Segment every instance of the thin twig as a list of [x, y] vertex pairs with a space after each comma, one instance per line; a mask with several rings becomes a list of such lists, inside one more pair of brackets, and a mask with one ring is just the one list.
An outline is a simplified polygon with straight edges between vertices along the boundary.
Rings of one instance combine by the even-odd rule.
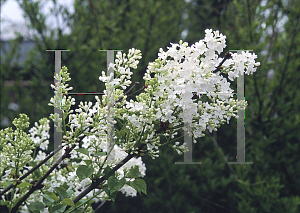
[[[103, 176], [100, 178], [98, 178], [89, 186], [76, 197], [73, 200], [73, 201], [75, 204], [85, 196], [91, 191], [101, 184], [105, 179], [105, 177]], [[136, 155], [134, 154], [128, 154], [127, 157], [126, 157], [116, 165], [108, 175], [108, 177], [112, 173], [116, 171], [120, 168], [132, 158]], [[147, 144], [142, 144], [139, 146], [139, 150], [140, 150]], [[66, 211], [72, 206], [66, 206], [68, 207], [64, 210]]]
[[[143, 90], [148, 87], [148, 84], [145, 84], [143, 87], [131, 94], [126, 97], [129, 97]], [[135, 82], [135, 84], [124, 94], [126, 95], [135, 87], [140, 84], [139, 82]], [[120, 99], [116, 101], [116, 103], [121, 102], [124, 98], [125, 97], [120, 97], [122, 98], [118, 98]], [[109, 105], [108, 108], [108, 110], [113, 106], [111, 105]]]
[[232, 53], [228, 51], [225, 55], [225, 56], [218, 66], [217, 66], [215, 70], [211, 72], [213, 73], [217, 72], [221, 70], [221, 66], [222, 66], [224, 62], [232, 56]]
[[129, 97], [143, 90], [148, 87], [148, 84], [145, 84], [143, 87], [129, 95], [127, 96]]
[[229, 209], [221, 205], [211, 201], [198, 195], [196, 196], [203, 200], [211, 204], [223, 209], [229, 210]]
[[[140, 85], [140, 82], [135, 82], [135, 84], [123, 95], [126, 95], [134, 88], [139, 85]], [[115, 102], [117, 103], [122, 101], [124, 97], [120, 97], [122, 98], [119, 98], [119, 100]]]
[[141, 82], [135, 82], [135, 84], [124, 94], [126, 95], [135, 87], [141, 84], [139, 83]]
[[24, 195], [12, 209], [11, 213], [16, 213], [18, 210], [20, 206], [34, 191], [43, 187], [42, 183], [50, 174], [60, 163], [61, 162], [66, 158], [70, 158], [71, 157], [70, 152], [74, 149], [76, 145], [74, 144], [71, 148], [67, 147], [67, 148], [65, 151], [64, 155], [60, 157], [57, 161], [37, 183]]

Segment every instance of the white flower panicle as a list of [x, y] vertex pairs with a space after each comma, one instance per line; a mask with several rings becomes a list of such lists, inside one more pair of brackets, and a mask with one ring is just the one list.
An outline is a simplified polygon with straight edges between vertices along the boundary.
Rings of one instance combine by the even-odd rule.
[[[246, 106], [246, 102], [242, 101], [238, 103], [232, 97], [233, 90], [229, 87], [230, 83], [225, 78], [220, 75], [220, 72], [212, 73], [223, 59], [217, 57], [216, 52], [220, 54], [226, 46], [225, 41], [226, 37], [219, 33], [219, 31], [206, 30], [205, 38], [189, 47], [187, 43], [180, 41], [178, 45], [171, 43], [172, 47], [168, 47], [168, 51], [164, 52], [161, 48], [157, 60], [149, 65], [144, 78], [148, 84], [153, 88], [148, 90], [152, 92], [156, 101], [157, 111], [156, 118], [162, 121], [171, 123], [175, 120], [179, 118], [185, 123], [193, 123], [193, 134], [195, 138], [204, 136], [203, 132], [206, 128], [210, 131], [215, 130], [220, 124], [224, 123], [224, 117], [228, 121], [232, 116], [237, 117], [237, 106]], [[248, 51], [241, 54], [232, 54], [233, 59], [230, 59], [223, 64], [223, 72], [228, 73], [229, 80], [232, 80], [245, 72], [250, 75], [257, 70], [254, 66], [259, 66], [259, 62], [255, 63], [255, 58], [258, 57], [254, 54], [250, 54]], [[206, 94], [212, 103], [205, 102], [203, 103], [201, 98], [197, 98], [197, 102], [191, 98], [196, 94], [202, 97]], [[155, 73], [155, 78], [151, 78], [150, 73]], [[173, 116], [177, 113], [177, 117]]]
[[[116, 176], [119, 180], [124, 177], [129, 169], [137, 167], [142, 177], [145, 175], [146, 168], [140, 157], [147, 154], [154, 159], [159, 156], [159, 148], [167, 144], [179, 154], [188, 151], [185, 143], [181, 144], [175, 137], [185, 122], [190, 125], [192, 131], [187, 133], [193, 136], [195, 143], [197, 138], [203, 137], [206, 130], [215, 131], [224, 123], [233, 117], [237, 118], [237, 110], [244, 110], [247, 104], [246, 100], [238, 101], [233, 98], [233, 91], [230, 87], [230, 82], [220, 74], [225, 73], [231, 81], [243, 74], [253, 74], [260, 63], [255, 61], [257, 56], [246, 51], [241, 54], [231, 53], [231, 58], [219, 57], [226, 45], [226, 37], [219, 32], [207, 28], [205, 38], [189, 46], [187, 42], [172, 43], [166, 52], [160, 47], [157, 59], [149, 64], [143, 78], [145, 82], [143, 89], [134, 99], [129, 99], [128, 91], [132, 89], [125, 91], [131, 84], [131, 69], [136, 69], [140, 59], [142, 58], [140, 50], [130, 49], [128, 55], [117, 52], [115, 63], [108, 66], [115, 72], [108, 77], [103, 70], [99, 80], [105, 83], [106, 87], [101, 99], [95, 95], [96, 103], [80, 103], [79, 108], [74, 111], [70, 109], [71, 105], [75, 105], [75, 99], [70, 97], [66, 98], [65, 94], [71, 89], [66, 82], [70, 80], [66, 66], [61, 69], [61, 76], [56, 75], [55, 79], [62, 84], [50, 86], [55, 90], [56, 95], [50, 101], [49, 105], [60, 108], [63, 114], [62, 118], [57, 114], [51, 114], [50, 118], [58, 125], [59, 130], [63, 132], [63, 142], [71, 145], [75, 144], [76, 148], [71, 153], [71, 158], [67, 160], [68, 166], [57, 171], [44, 183], [47, 190], [52, 192], [54, 187], [67, 184], [68, 189], [73, 191], [72, 199], [92, 183], [90, 178], [79, 179], [76, 172], [79, 166], [86, 165], [91, 161], [94, 166], [94, 174], [101, 174], [108, 165], [107, 160], [107, 154], [114, 153], [114, 157], [109, 166], [112, 167], [125, 158], [129, 153], [135, 156], [116, 172]], [[40, 146], [41, 150], [36, 153], [36, 162], [46, 157], [43, 150], [47, 149], [49, 134], [49, 122], [46, 118], [30, 130], [31, 138], [26, 141], [31, 150], [23, 148], [27, 157], [34, 146]], [[0, 173], [5, 167], [5, 182], [10, 181], [10, 173], [15, 167], [13, 160], [4, 160], [1, 164]], [[12, 130], [1, 131], [1, 143], [1, 149], [4, 145], [3, 141], [13, 140], [14, 135]], [[119, 190], [127, 196], [136, 196], [137, 191], [130, 186], [126, 184]], [[42, 197], [38, 195], [37, 191], [30, 196], [29, 201], [42, 201]], [[96, 198], [109, 201], [108, 196], [103, 190]], [[49, 169], [49, 165], [44, 165], [38, 169], [43, 175]], [[9, 153], [14, 149], [9, 143], [2, 149]], [[1, 158], [13, 159], [13, 156], [4, 155], [1, 151]], [[160, 140], [161, 134], [168, 141], [163, 145]], [[90, 197], [101, 189], [96, 189], [85, 196]], [[16, 125], [25, 129], [26, 125], [16, 121]], [[27, 207], [23, 205], [23, 211], [27, 212]], [[79, 148], [84, 149], [84, 152], [79, 152]], [[127, 182], [133, 179], [126, 177]], [[143, 145], [143, 150], [138, 149]], [[113, 141], [112, 145], [107, 141]], [[110, 151], [108, 145], [112, 146]], [[104, 154], [98, 156], [99, 152]], [[57, 94], [62, 94], [61, 98]], [[27, 181], [31, 181], [29, 176]], [[107, 184], [106, 180], [103, 184]]]
[[68, 91], [73, 89], [73, 87], [68, 87], [69, 85], [65, 82], [72, 80], [69, 77], [68, 69], [64, 66], [61, 70], [61, 75], [57, 74], [56, 74], [54, 78], [60, 83], [58, 83], [55, 85], [49, 85], [55, 90], [55, 94], [54, 98], [52, 97], [50, 101], [49, 106], [54, 106], [60, 109], [66, 100], [64, 98], [62, 101], [62, 97], [58, 94], [62, 94], [60, 95], [67, 93]]

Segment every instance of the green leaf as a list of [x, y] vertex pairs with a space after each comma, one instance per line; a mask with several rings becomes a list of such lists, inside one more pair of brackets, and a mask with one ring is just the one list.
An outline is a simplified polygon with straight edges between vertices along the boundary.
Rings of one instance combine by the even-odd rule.
[[[43, 195], [42, 195], [44, 199], [43, 198], [43, 202], [47, 204], [54, 203], [55, 203], [55, 200], [54, 200], [49, 196], [45, 194]], [[49, 202], [46, 202], [47, 201]]]
[[85, 165], [80, 165], [77, 170], [76, 173], [78, 177], [80, 180], [80, 181], [91, 176], [93, 174], [94, 170], [94, 168], [93, 167], [89, 167]]
[[33, 173], [37, 178], [38, 179], [42, 177], [42, 174], [41, 173], [38, 169], [33, 172]]
[[95, 153], [94, 157], [101, 156], [106, 156], [108, 154], [105, 152], [98, 152], [96, 153]]
[[106, 167], [105, 168], [103, 174], [104, 172], [104, 178], [107, 179], [112, 175], [110, 174], [114, 171], [108, 166]]
[[[127, 133], [128, 135], [128, 131], [123, 125], [123, 127], [120, 131], [116, 131], [116, 133], [115, 133], [118, 138], [125, 138], [126, 136]], [[118, 126], [122, 127], [121, 123], [120, 122], [116, 122], [118, 123], [114, 126]]]
[[142, 192], [147, 195], [146, 190], [147, 187], [145, 181], [143, 179], [137, 178], [139, 179], [136, 179], [132, 182], [130, 182], [130, 186], [137, 190], [140, 194], [141, 195], [140, 191], [141, 192]]
[[110, 191], [108, 187], [103, 187], [103, 189], [109, 197], [110, 194]]
[[137, 178], [142, 176], [142, 175], [139, 170], [138, 168], [133, 168], [133, 167], [129, 170], [128, 177], [131, 178]]
[[52, 198], [53, 200], [58, 201], [59, 199], [55, 194], [54, 192], [48, 192], [44, 193], [46, 194]]
[[79, 200], [76, 204], [76, 206], [78, 206], [86, 201], [82, 200]]
[[[43, 203], [47, 204], [48, 206], [48, 204], [51, 205], [55, 202], [53, 199], [51, 199], [52, 198], [47, 195], [42, 195], [43, 199]], [[51, 201], [48, 200], [50, 199]]]
[[86, 164], [87, 166], [91, 166], [90, 165], [92, 161], [90, 160], [83, 160]]
[[85, 155], [89, 156], [89, 151], [87, 149], [83, 148], [78, 148], [80, 149], [74, 149], [77, 151]]
[[31, 166], [34, 167], [38, 164], [37, 163], [32, 161], [28, 163], [30, 167]]
[[2, 186], [7, 187], [12, 183], [9, 182], [6, 182], [2, 183]]
[[117, 191], [113, 192], [114, 193], [111, 192], [110, 197], [114, 203], [115, 201], [115, 199], [117, 195]]
[[74, 194], [74, 191], [72, 190], [68, 190], [66, 191], [68, 195], [68, 199], [69, 198]]
[[63, 199], [68, 198], [68, 195], [65, 189], [57, 187], [54, 188], [54, 189], [57, 193], [60, 198], [60, 200], [65, 200]]
[[14, 201], [13, 206], [13, 207], [23, 198], [21, 197], [19, 198], [18, 198]]
[[40, 211], [44, 210], [45, 206], [42, 202], [32, 202], [27, 206], [30, 211], [35, 211], [36, 210]]
[[18, 185], [16, 186], [19, 188], [30, 186], [33, 186], [29, 183], [27, 182], [23, 182]]
[[66, 191], [69, 187], [67, 183], [65, 181], [64, 183], [60, 185], [60, 188], [65, 190]]
[[5, 201], [1, 200], [0, 203], [0, 205], [6, 205], [10, 203], [10, 201]]
[[108, 187], [104, 187], [103, 189], [109, 197], [110, 198], [115, 202], [116, 194], [117, 196], [117, 191], [112, 192]]
[[110, 193], [113, 193], [121, 189], [124, 185], [126, 180], [124, 179], [126, 178], [122, 178], [121, 180], [118, 180], [116, 177], [112, 176], [108, 178], [108, 186], [110, 189]]
[[87, 136], [91, 136], [95, 134], [93, 133], [87, 132], [83, 132], [85, 133], [81, 133]]
[[51, 211], [48, 212], [55, 213], [63, 213], [65, 211], [66, 207], [66, 205], [62, 204], [58, 204], [54, 206], [51, 210]]
[[61, 203], [67, 205], [74, 207], [75, 207], [75, 205], [73, 201], [69, 198], [64, 198], [66, 199], [63, 199]]
[[48, 202], [53, 203], [59, 200], [59, 198], [54, 194], [56, 193], [50, 192], [46, 192], [42, 195]]
[[92, 198], [91, 200], [88, 201], [89, 206], [90, 205], [95, 202]]

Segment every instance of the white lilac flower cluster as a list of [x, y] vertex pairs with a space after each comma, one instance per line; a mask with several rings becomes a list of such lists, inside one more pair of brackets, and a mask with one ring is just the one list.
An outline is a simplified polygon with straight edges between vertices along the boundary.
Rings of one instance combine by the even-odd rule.
[[[131, 68], [136, 69], [142, 52], [133, 48], [129, 50], [129, 55], [117, 53], [115, 63], [110, 65], [110, 69], [114, 69], [114, 75], [106, 76], [103, 71], [99, 79], [107, 85], [101, 100], [97, 95], [95, 106], [90, 102], [80, 103], [79, 108], [74, 111], [69, 108], [75, 104], [75, 99], [69, 96], [68, 100], [64, 94], [71, 90], [66, 82], [70, 80], [66, 67], [62, 68], [61, 76], [54, 76], [60, 85], [51, 86], [56, 90], [56, 96], [50, 100], [49, 106], [59, 107], [62, 111], [63, 119], [57, 114], [51, 114], [50, 117], [54, 122], [63, 124], [56, 127], [63, 132], [63, 144], [76, 145], [76, 149], [80, 146], [89, 152], [88, 156], [74, 149], [71, 153], [71, 158], [64, 162], [70, 165], [51, 174], [51, 178], [44, 181], [45, 189], [50, 191], [64, 183], [69, 186], [69, 190], [74, 190], [73, 199], [92, 182], [88, 177], [80, 181], [76, 174], [76, 169], [81, 165], [86, 165], [87, 161], [92, 159], [95, 174], [102, 172], [107, 165], [106, 155], [95, 158], [93, 155], [100, 152], [108, 152], [108, 132], [112, 130], [108, 124], [113, 124], [115, 128], [112, 136], [113, 142], [113, 152], [115, 157], [110, 166], [114, 166], [130, 153], [137, 155], [116, 171], [118, 178], [124, 177], [124, 173], [134, 166], [138, 166], [140, 172], [144, 177], [146, 168], [141, 159], [140, 145], [145, 145], [143, 151], [153, 158], [159, 157], [159, 147], [162, 146], [159, 133], [167, 138], [167, 144], [179, 154], [187, 151], [186, 143], [180, 144], [175, 137], [186, 122], [193, 128], [189, 134], [194, 136], [194, 143], [196, 138], [203, 137], [205, 130], [214, 131], [222, 124], [229, 121], [231, 117], [237, 117], [237, 109], [244, 109], [247, 103], [246, 101], [237, 101], [232, 97], [230, 85], [226, 78], [222, 76], [221, 72], [228, 74], [228, 78], [232, 80], [245, 72], [249, 75], [256, 71], [259, 62], [255, 62], [256, 55], [245, 51], [241, 55], [231, 54], [233, 59], [228, 59], [219, 67], [220, 62], [225, 61], [217, 56], [226, 48], [225, 41], [226, 37], [219, 33], [219, 31], [206, 30], [205, 38], [190, 46], [185, 42], [180, 41], [179, 44], [171, 44], [166, 53], [161, 49], [155, 62], [149, 64], [143, 79], [145, 80], [144, 91], [136, 96], [136, 100], [130, 99], [125, 91], [131, 84]], [[47, 138], [48, 124], [44, 119], [39, 128], [37, 124], [30, 132], [32, 137], [32, 144], [39, 145], [42, 149], [47, 147], [48, 143]], [[136, 196], [136, 190], [126, 185], [119, 190], [127, 196]], [[36, 192], [30, 196], [29, 201], [42, 201]], [[48, 170], [48, 166], [44, 164], [39, 170], [43, 175]], [[107, 194], [103, 192], [96, 197], [103, 200], [108, 199]], [[100, 189], [95, 189], [85, 196], [88, 198]], [[165, 128], [162, 133], [156, 131], [159, 126]], [[36, 159], [40, 160], [44, 156], [39, 152]], [[80, 163], [74, 160], [80, 158]], [[70, 127], [70, 130], [66, 130], [66, 126]], [[26, 205], [22, 208], [26, 212]], [[58, 97], [60, 93], [64, 97]], [[82, 142], [78, 143], [83, 136]], [[196, 94], [197, 98], [193, 98]]]
[[[230, 84], [219, 72], [213, 73], [223, 59], [218, 57], [216, 52], [220, 54], [226, 46], [225, 43], [226, 36], [224, 36], [217, 31], [213, 32], [207, 28], [205, 38], [189, 47], [188, 43], [180, 41], [180, 44], [172, 44], [165, 53], [161, 48], [157, 60], [153, 63], [149, 63], [148, 69], [144, 78], [147, 84], [152, 85], [146, 91], [154, 94], [155, 104], [157, 110], [156, 119], [171, 123], [176, 122], [180, 119], [182, 122], [192, 124], [194, 138], [196, 138], [204, 136], [203, 132], [207, 129], [211, 132], [212, 130], [216, 131], [220, 124], [224, 123], [226, 118], [228, 123], [231, 117], [237, 117], [237, 109], [243, 109], [246, 105], [246, 101], [237, 101], [232, 98], [233, 89], [229, 88]], [[247, 74], [251, 74], [257, 70], [253, 67], [259, 65], [259, 62], [255, 63], [257, 55], [243, 52], [242, 55], [232, 54], [233, 59], [227, 60], [223, 65], [224, 73], [228, 73], [228, 78], [232, 80], [238, 76], [243, 74], [245, 69]], [[192, 99], [195, 92], [201, 96], [196, 101]], [[204, 94], [210, 99], [211, 103], [203, 102]], [[150, 77], [151, 72], [155, 74], [154, 78]]]
[[[62, 94], [68, 94], [66, 93], [74, 88], [72, 87], [68, 87], [69, 85], [65, 82], [72, 80], [69, 76], [68, 70], [64, 65], [61, 70], [61, 75], [57, 74], [54, 77], [57, 81], [56, 85], [49, 85], [55, 90], [54, 94], [55, 93], [54, 97], [51, 97], [50, 101], [49, 106], [53, 106], [59, 109], [65, 114], [71, 114], [74, 110], [70, 110], [71, 106], [71, 105], [75, 105], [75, 99], [70, 97], [70, 95], [67, 100], [65, 95]], [[55, 126], [56, 129], [57, 127], [57, 131], [62, 132], [61, 126], [60, 126], [63, 121], [62, 118], [60, 118], [59, 114], [55, 113], [56, 114], [51, 114], [50, 117], [53, 121]]]
[[[194, 136], [194, 143], [196, 138], [203, 137], [206, 129], [210, 131], [216, 131], [219, 126], [225, 122], [229, 123], [231, 117], [238, 118], [236, 111], [245, 109], [247, 102], [243, 100], [239, 102], [233, 98], [233, 92], [227, 79], [220, 74], [220, 71], [214, 72], [224, 58], [219, 58], [216, 53], [220, 54], [226, 46], [225, 41], [226, 37], [218, 32], [207, 29], [205, 38], [189, 47], [188, 43], [180, 41], [179, 44], [172, 44], [165, 53], [161, 48], [157, 58], [154, 63], [149, 63], [147, 71], [144, 77], [146, 87], [145, 92], [137, 96], [135, 101], [131, 100], [125, 101], [126, 95], [121, 103], [115, 104], [115, 117], [121, 120], [123, 126], [122, 130], [128, 132], [126, 142], [121, 142], [123, 138], [121, 133], [117, 135], [117, 140], [120, 144], [121, 148], [129, 148], [134, 149], [132, 146], [141, 141], [147, 144], [148, 154], [153, 158], [158, 157], [160, 142], [159, 137], [154, 135], [154, 124], [158, 122], [166, 122], [173, 125], [173, 129], [163, 135], [172, 139], [178, 132], [183, 123], [189, 123], [192, 127], [192, 132], [188, 133]], [[259, 66], [260, 62], [255, 62], [256, 55], [248, 52], [243, 52], [242, 55], [235, 54], [231, 54], [233, 59], [229, 59], [223, 64], [221, 72], [228, 74], [228, 77], [231, 81], [244, 73], [251, 74], [256, 71], [255, 66]], [[117, 58], [113, 67], [116, 73], [116, 78], [109, 82], [111, 88], [115, 85], [117, 89], [125, 77], [130, 80], [130, 71], [127, 71], [128, 67], [124, 62], [128, 61], [125, 54], [118, 53]], [[183, 146], [177, 142], [172, 146], [179, 154], [187, 150]], [[108, 82], [112, 80], [112, 76], [106, 78], [104, 71], [99, 79], [104, 82]], [[115, 101], [123, 96], [124, 92], [116, 89], [115, 96]], [[199, 98], [193, 100], [192, 98], [196, 92]], [[130, 52], [137, 52], [137, 50], [131, 50]], [[150, 76], [154, 73], [154, 77]]]
[[71, 77], [70, 79], [69, 74], [66, 67], [63, 67], [61, 70], [61, 75], [57, 74], [53, 77], [56, 79], [57, 83], [56, 85], [50, 85], [52, 89], [54, 89], [56, 95], [50, 99], [50, 103], [49, 106], [54, 106], [58, 108], [62, 107], [60, 106], [62, 105], [66, 105], [65, 102], [66, 102], [65, 95], [63, 99], [62, 98], [60, 95], [64, 94], [73, 89], [73, 87], [67, 87], [69, 86], [66, 82], [71, 80]]

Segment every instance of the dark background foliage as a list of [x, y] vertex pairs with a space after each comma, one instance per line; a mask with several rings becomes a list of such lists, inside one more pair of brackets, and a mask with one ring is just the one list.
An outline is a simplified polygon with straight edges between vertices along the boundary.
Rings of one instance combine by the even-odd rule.
[[[58, 7], [52, 12], [63, 14], [65, 23], [60, 28], [50, 29], [45, 25], [45, 16], [40, 12], [41, 2], [22, 1], [20, 4], [24, 11], [30, 27], [38, 33], [33, 38], [36, 46], [27, 57], [21, 70], [13, 61], [18, 61], [18, 48], [27, 38], [21, 35], [11, 42], [10, 46], [1, 59], [1, 121], [5, 116], [10, 122], [21, 113], [25, 113], [30, 117], [31, 125], [41, 118], [53, 113], [53, 109], [47, 105], [53, 93], [48, 84], [53, 83], [54, 61], [54, 53], [44, 51], [50, 49], [72, 49], [62, 54], [62, 63], [68, 67], [72, 79], [70, 83], [74, 88], [73, 92], [102, 92], [104, 86], [98, 79], [102, 70], [106, 71], [106, 54], [98, 49], [121, 49], [126, 53], [130, 47], [134, 47], [142, 51], [143, 56], [133, 77], [133, 82], [139, 81], [143, 85], [142, 78], [148, 63], [155, 60], [160, 46], [165, 50], [170, 42], [178, 42], [184, 29], [188, 30], [187, 38], [183, 39], [191, 44], [203, 38], [205, 29], [218, 30], [227, 37], [226, 48], [221, 56], [228, 50], [249, 49], [256, 53], [261, 64], [254, 75], [245, 76], [245, 97], [249, 104], [245, 111], [246, 161], [253, 165], [229, 165], [227, 161], [234, 161], [236, 154], [236, 120], [232, 119], [229, 125], [225, 124], [214, 135], [207, 132], [206, 137], [199, 139], [197, 144], [193, 144], [193, 161], [201, 162], [201, 165], [176, 165], [175, 162], [183, 161], [183, 156], [179, 156], [168, 147], [162, 148], [159, 159], [153, 160], [146, 155], [143, 159], [147, 167], [145, 179], [148, 187], [148, 196], [126, 197], [119, 193], [115, 202], [105, 203], [98, 212], [189, 212], [300, 212], [299, 182], [300, 178], [299, 148], [300, 136], [299, 111], [300, 95], [298, 87], [300, 79], [300, 71], [299, 0], [282, 0], [254, 1], [246, 0], [236, 1], [228, 0], [224, 1], [216, 0], [209, 1], [193, 0], [187, 1], [137, 0], [113, 1], [75, 0], [75, 14], [68, 13], [68, 8]], [[95, 101], [93, 96], [76, 97], [76, 101]], [[9, 102], [17, 102], [20, 108], [15, 111], [8, 109]], [[63, 34], [64, 26], [70, 26], [71, 34]], [[4, 81], [15, 80], [15, 85], [5, 86]], [[22, 86], [23, 80], [30, 80], [29, 86]], [[289, 19], [280, 26], [284, 17]], [[1, 124], [1, 129], [8, 127]]]

